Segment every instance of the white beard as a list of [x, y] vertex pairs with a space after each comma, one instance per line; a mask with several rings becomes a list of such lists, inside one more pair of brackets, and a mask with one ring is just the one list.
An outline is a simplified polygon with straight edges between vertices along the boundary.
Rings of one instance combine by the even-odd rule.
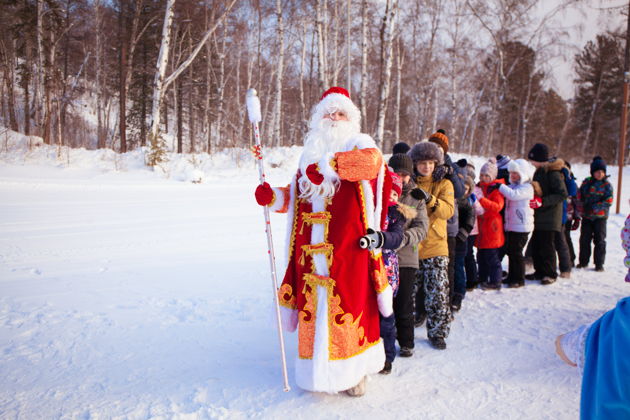
[[[311, 198], [318, 197], [326, 198], [331, 197], [336, 193], [340, 180], [337, 173], [330, 165], [330, 161], [337, 152], [345, 151], [345, 146], [350, 139], [359, 132], [354, 124], [347, 121], [333, 121], [329, 119], [317, 119], [315, 115], [310, 124], [310, 129], [306, 136], [303, 153], [300, 159], [299, 167], [303, 175], [298, 180], [300, 193], [299, 197], [310, 200]], [[306, 175], [306, 170], [309, 165], [314, 163], [318, 164], [320, 171], [325, 178], [320, 185], [313, 184]]]

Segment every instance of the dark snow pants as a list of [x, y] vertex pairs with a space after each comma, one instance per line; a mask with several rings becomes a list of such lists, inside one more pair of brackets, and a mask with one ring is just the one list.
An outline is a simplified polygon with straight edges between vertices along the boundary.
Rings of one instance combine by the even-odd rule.
[[565, 237], [569, 251], [570, 262], [572, 267], [574, 266], [576, 257], [575, 251], [572, 240], [571, 235], [571, 233], [572, 221], [567, 221], [564, 226], [564, 231]]
[[530, 243], [534, 268], [535, 272], [541, 279], [544, 277], [557, 278], [556, 266], [555, 231], [534, 230]]
[[582, 219], [580, 238], [579, 263], [585, 266], [589, 263], [591, 255], [591, 240], [594, 244], [594, 248], [593, 252], [595, 267], [603, 267], [605, 261], [606, 249], [606, 225], [607, 219], [603, 218], [599, 218], [597, 219]]
[[396, 329], [397, 337], [400, 347], [414, 348], [414, 294], [413, 294], [416, 277], [417, 269], [410, 267], [399, 267], [399, 286], [397, 294], [394, 298], [393, 305], [395, 317]]
[[501, 285], [502, 275], [502, 270], [501, 263], [499, 259], [499, 248], [493, 248], [491, 249], [478, 249], [477, 254], [479, 280], [480, 284], [485, 282], [497, 285]]
[[396, 354], [396, 350], [395, 345], [396, 338], [395, 315], [393, 314], [388, 317], [384, 317], [380, 314], [380, 336], [383, 340], [384, 348], [385, 349], [386, 361], [393, 362], [395, 358]]
[[563, 224], [561, 233], [557, 231], [554, 239], [558, 258], [558, 263], [560, 272], [571, 272], [572, 267], [570, 254], [565, 234], [565, 228]]
[[524, 256], [523, 254], [524, 248], [527, 243], [529, 233], [515, 232], [505, 232], [506, 240], [505, 247], [508, 257], [508, 274], [506, 283], [524, 283], [525, 267]]

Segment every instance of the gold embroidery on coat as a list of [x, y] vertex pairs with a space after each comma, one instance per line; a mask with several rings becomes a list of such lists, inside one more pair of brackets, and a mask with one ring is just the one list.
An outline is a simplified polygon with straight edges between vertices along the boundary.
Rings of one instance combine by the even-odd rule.
[[278, 292], [279, 304], [286, 307], [290, 309], [296, 309], [297, 305], [296, 304], [296, 297], [294, 293], [293, 294], [293, 289], [291, 285], [286, 283], [282, 284]]
[[[303, 309], [299, 312], [298, 345], [298, 354], [301, 359], [312, 359], [313, 355], [315, 330], [317, 299], [317, 293], [315, 288], [307, 287], [311, 290], [306, 290], [304, 294], [306, 300]], [[307, 286], [305, 285], [305, 290]]]
[[303, 234], [304, 224], [313, 224], [317, 223], [320, 224], [324, 224], [324, 241], [326, 241], [328, 233], [328, 228], [331, 217], [330, 212], [325, 211], [321, 212], [305, 213], [302, 216], [302, 221], [300, 230], [300, 234]]
[[330, 267], [332, 263], [333, 251], [334, 249], [333, 244], [329, 243], [322, 242], [317, 244], [310, 244], [302, 245], [302, 254], [299, 261], [301, 265], [305, 265], [305, 256], [307, 255], [312, 257], [315, 254], [322, 254], [326, 255], [328, 267]]

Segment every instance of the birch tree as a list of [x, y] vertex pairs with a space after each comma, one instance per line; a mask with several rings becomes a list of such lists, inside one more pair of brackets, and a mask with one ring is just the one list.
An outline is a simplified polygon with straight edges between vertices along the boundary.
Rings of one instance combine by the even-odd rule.
[[167, 0], [165, 15], [162, 33], [162, 37], [154, 81], [152, 112], [152, 120], [150, 132], [151, 148], [147, 162], [150, 166], [154, 166], [166, 160], [166, 146], [164, 141], [159, 134], [159, 130], [161, 106], [165, 91], [172, 82], [190, 65], [206, 42], [215, 31], [219, 25], [227, 16], [237, 0], [230, 0], [223, 14], [211, 28], [206, 32], [197, 46], [186, 60], [171, 74], [165, 79], [171, 40], [171, 32], [173, 20], [175, 4], [176, 0]]
[[387, 0], [383, 25], [383, 41], [381, 61], [381, 82], [379, 96], [377, 116], [377, 129], [375, 139], [378, 145], [384, 148], [384, 137], [385, 119], [387, 110], [388, 100], [390, 90], [391, 70], [393, 59], [393, 39], [397, 14], [398, 8], [398, 0]]

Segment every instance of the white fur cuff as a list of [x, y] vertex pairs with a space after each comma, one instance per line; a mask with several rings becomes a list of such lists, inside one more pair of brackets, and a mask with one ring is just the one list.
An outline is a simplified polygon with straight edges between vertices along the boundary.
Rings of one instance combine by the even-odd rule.
[[296, 330], [298, 323], [298, 309], [290, 309], [283, 306], [280, 306], [281, 323], [284, 330], [288, 332], [293, 332]]
[[388, 285], [385, 290], [377, 295], [377, 300], [379, 311], [383, 317], [390, 317], [393, 313], [393, 292], [392, 288]]
[[274, 195], [274, 200], [269, 207], [270, 211], [272, 211], [276, 212], [283, 208], [285, 203], [285, 199], [284, 192], [279, 188], [274, 188], [276, 187], [272, 188]]

